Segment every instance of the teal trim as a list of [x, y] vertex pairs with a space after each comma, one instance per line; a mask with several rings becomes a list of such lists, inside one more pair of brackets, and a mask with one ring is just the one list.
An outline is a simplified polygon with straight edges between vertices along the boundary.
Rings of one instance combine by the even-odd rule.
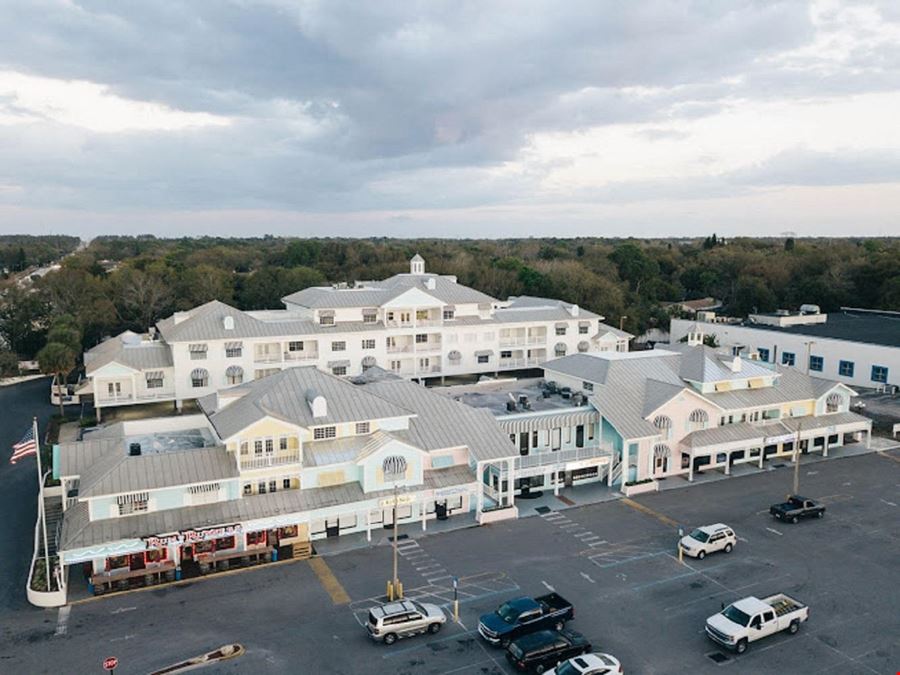
[[52, 447], [52, 475], [53, 479], [58, 480], [60, 479], [60, 450], [58, 444], [54, 444]]
[[623, 440], [621, 436], [611, 424], [605, 418], [602, 418], [601, 431], [601, 440], [607, 442], [617, 451], [621, 451], [623, 447]]

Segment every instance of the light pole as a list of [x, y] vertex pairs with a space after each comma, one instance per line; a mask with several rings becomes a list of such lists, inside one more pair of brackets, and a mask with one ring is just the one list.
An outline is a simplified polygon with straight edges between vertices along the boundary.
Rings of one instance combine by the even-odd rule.
[[805, 343], [807, 349], [806, 370], [806, 374], [809, 376], [810, 372], [811, 346], [816, 342], [811, 340]]
[[799, 492], [799, 482], [800, 450], [801, 435], [802, 421], [798, 420], [798, 427], [794, 450], [794, 464], [793, 487], [793, 495], [796, 496]]
[[391, 601], [397, 598], [402, 598], [403, 594], [402, 589], [402, 585], [398, 578], [398, 518], [397, 518], [399, 494], [399, 485], [395, 483], [393, 489], [393, 570], [392, 579], [388, 583], [388, 599]]

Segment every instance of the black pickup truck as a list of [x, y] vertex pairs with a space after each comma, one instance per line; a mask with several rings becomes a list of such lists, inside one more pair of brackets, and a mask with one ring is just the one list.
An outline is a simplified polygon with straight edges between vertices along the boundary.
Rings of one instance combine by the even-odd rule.
[[534, 598], [522, 597], [506, 601], [494, 612], [482, 615], [479, 620], [478, 632], [485, 640], [494, 645], [506, 647], [513, 640], [521, 636], [543, 629], [562, 630], [566, 622], [574, 617], [574, 606], [555, 592]]
[[770, 508], [770, 514], [779, 520], [797, 523], [801, 518], [812, 517], [823, 518], [825, 511], [825, 506], [813, 500], [803, 497], [793, 495], [788, 497], [787, 501], [783, 503], [772, 505]]

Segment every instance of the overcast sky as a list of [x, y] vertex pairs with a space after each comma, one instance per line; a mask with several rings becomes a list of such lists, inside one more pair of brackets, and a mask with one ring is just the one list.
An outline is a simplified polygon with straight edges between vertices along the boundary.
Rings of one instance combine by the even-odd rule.
[[0, 0], [0, 232], [187, 235], [479, 236], [764, 235], [900, 235], [900, 2], [717, 0], [438, 2], [236, 0], [232, 2]]

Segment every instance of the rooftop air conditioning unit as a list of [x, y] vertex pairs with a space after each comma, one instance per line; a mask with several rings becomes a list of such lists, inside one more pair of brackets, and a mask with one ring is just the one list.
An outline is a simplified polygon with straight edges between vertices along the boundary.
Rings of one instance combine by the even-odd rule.
[[129, 446], [129, 456], [141, 456], [142, 453], [141, 448], [141, 444], [138, 442], [132, 442]]

